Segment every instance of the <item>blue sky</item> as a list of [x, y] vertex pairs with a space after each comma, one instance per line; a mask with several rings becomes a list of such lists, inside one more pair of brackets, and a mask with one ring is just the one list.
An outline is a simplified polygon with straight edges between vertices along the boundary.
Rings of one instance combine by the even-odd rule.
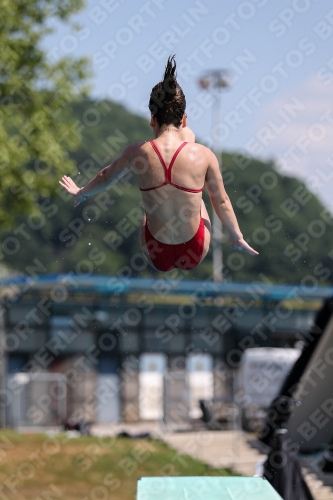
[[[149, 117], [147, 105], [151, 88], [161, 79], [168, 54], [176, 53], [179, 80], [187, 99], [188, 122], [198, 137], [211, 144], [214, 136], [224, 150], [235, 150], [266, 159], [274, 158], [281, 170], [288, 174], [302, 177], [328, 206], [331, 202], [331, 194], [333, 186], [333, 68], [333, 5], [323, 0], [256, 0], [244, 1], [194, 0], [130, 0], [96, 0], [87, 2], [86, 6], [74, 19], [81, 24], [81, 29], [74, 31], [67, 26], [57, 24], [55, 33], [46, 39], [45, 46], [51, 59], [67, 56], [88, 55], [93, 62], [92, 95], [97, 98], [111, 98], [137, 113]], [[230, 74], [231, 86], [221, 94], [221, 126], [212, 134], [212, 110], [215, 105], [214, 96], [198, 87], [198, 78], [206, 71], [224, 67]]]

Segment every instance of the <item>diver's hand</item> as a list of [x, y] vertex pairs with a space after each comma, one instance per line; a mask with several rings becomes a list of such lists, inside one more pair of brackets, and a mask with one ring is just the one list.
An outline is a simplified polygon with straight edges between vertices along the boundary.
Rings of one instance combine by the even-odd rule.
[[78, 206], [81, 202], [85, 200], [86, 198], [87, 197], [82, 194], [81, 195], [81, 190], [74, 182], [71, 178], [67, 176], [63, 176], [61, 181], [59, 181], [59, 184], [71, 195], [75, 198], [74, 206]]
[[248, 244], [243, 238], [241, 238], [239, 239], [231, 242], [231, 247], [235, 250], [243, 251], [252, 255], [258, 255], [259, 253], [251, 247]]

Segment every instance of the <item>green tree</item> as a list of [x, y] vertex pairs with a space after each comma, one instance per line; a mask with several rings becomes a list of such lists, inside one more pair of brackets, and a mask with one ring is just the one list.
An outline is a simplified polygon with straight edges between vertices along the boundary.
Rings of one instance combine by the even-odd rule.
[[[74, 101], [87, 91], [84, 81], [88, 75], [87, 59], [62, 58], [54, 62], [41, 47], [41, 41], [52, 32], [50, 24], [56, 20], [68, 22], [71, 15], [83, 7], [83, 0], [0, 0], [0, 166], [2, 173], [0, 187], [0, 229], [8, 228], [14, 221], [15, 216], [20, 213], [30, 214], [39, 211], [37, 200], [41, 197], [49, 197], [56, 190], [58, 177], [73, 169], [73, 163], [67, 152], [75, 149], [79, 143], [79, 139], [74, 122], [68, 119], [68, 103]], [[72, 24], [73, 31], [78, 28]]]

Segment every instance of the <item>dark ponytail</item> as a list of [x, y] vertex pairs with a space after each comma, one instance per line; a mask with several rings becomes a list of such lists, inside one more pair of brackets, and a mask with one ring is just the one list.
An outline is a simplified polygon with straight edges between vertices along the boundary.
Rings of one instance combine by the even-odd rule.
[[176, 68], [175, 55], [169, 56], [162, 81], [155, 85], [150, 95], [149, 108], [152, 115], [156, 117], [159, 126], [172, 124], [178, 127], [180, 126], [186, 109], [186, 102], [184, 94], [176, 79]]
[[172, 101], [176, 93], [177, 86], [176, 73], [176, 67], [175, 56], [173, 56], [168, 58], [162, 83], [163, 88], [166, 94], [165, 97], [166, 99], [165, 104], [168, 101]]

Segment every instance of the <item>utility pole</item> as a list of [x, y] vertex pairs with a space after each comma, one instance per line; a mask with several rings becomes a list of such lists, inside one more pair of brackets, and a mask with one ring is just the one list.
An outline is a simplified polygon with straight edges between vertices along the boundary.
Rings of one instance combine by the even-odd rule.
[[[220, 171], [222, 166], [222, 146], [218, 136], [218, 130], [221, 118], [221, 90], [230, 87], [230, 80], [225, 69], [207, 71], [199, 80], [199, 84], [202, 89], [210, 90], [215, 101], [213, 106], [212, 117], [212, 128], [213, 150], [219, 162]], [[223, 278], [223, 260], [222, 241], [223, 237], [222, 228], [222, 223], [213, 209], [212, 226], [213, 260], [213, 278], [215, 282], [222, 282]]]

